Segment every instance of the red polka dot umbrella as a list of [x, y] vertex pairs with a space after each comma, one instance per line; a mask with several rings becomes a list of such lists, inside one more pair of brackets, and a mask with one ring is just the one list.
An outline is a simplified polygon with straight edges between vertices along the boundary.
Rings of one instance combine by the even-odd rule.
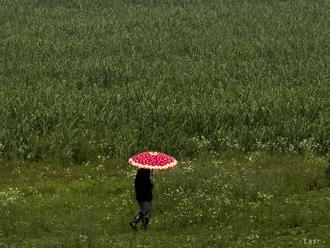
[[149, 152], [143, 152], [135, 155], [131, 158], [130, 158], [128, 162], [135, 167], [140, 169], [159, 170], [171, 169], [175, 167], [178, 163], [174, 158], [164, 153], [148, 151]]

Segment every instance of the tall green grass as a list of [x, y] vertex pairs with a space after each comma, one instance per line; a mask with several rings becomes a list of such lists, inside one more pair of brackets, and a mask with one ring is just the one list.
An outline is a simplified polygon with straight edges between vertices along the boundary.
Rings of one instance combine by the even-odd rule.
[[330, 37], [328, 29], [330, 4], [329, 0], [319, 1], [298, 0], [294, 1], [260, 1], [256, 0], [236, 1], [89, 1], [85, 0], [77, 1], [0, 0], [0, 156], [5, 159], [46, 159], [79, 162], [95, 159], [99, 155], [112, 157], [125, 156], [145, 149], [155, 149], [171, 153], [177, 156], [192, 156], [199, 152], [233, 150], [253, 151], [258, 150], [328, 153], [330, 145], [330, 115], [329, 44]]

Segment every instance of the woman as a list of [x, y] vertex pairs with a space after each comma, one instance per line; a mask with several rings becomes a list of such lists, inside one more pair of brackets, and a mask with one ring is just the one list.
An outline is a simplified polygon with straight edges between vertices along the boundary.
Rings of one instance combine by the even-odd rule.
[[150, 178], [150, 170], [140, 169], [139, 169], [135, 178], [135, 182], [134, 183], [135, 187], [136, 199], [138, 203], [139, 208], [136, 214], [133, 218], [133, 219], [130, 223], [132, 230], [136, 231], [137, 229], [137, 225], [141, 219], [142, 224], [142, 228], [147, 231], [149, 220], [151, 216], [152, 202], [152, 197], [153, 199], [152, 193], [153, 185]]

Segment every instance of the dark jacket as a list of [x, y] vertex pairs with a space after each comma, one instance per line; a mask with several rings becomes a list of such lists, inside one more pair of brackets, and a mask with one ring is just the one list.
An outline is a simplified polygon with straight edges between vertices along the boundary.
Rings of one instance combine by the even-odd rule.
[[152, 201], [153, 195], [152, 197], [152, 192], [153, 184], [151, 183], [150, 174], [150, 170], [145, 170], [141, 169], [139, 170], [138, 170], [134, 183], [135, 187], [136, 199], [138, 201]]

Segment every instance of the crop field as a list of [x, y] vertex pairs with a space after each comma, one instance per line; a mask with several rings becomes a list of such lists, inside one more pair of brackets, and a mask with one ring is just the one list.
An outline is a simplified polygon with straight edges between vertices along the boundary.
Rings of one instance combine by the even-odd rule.
[[210, 151], [292, 151], [299, 152], [310, 151], [320, 154], [328, 154], [330, 145], [330, 91], [329, 66], [330, 62], [329, 1], [294, 0], [290, 1], [271, 0], [213, 1], [169, 1], [43, 0], [0, 0], [0, 154], [5, 159], [24, 159], [37, 160], [46, 159], [69, 162], [81, 162], [95, 159], [98, 154], [111, 157], [127, 156], [138, 151], [149, 149], [164, 151], [180, 157], [190, 157], [199, 152]]
[[[85, 0], [0, 0], [0, 247], [199, 247], [329, 247], [330, 211], [330, 0]], [[180, 163], [176, 170], [154, 174], [155, 198], [150, 230], [133, 234], [127, 225], [136, 210], [133, 190], [134, 170], [128, 169], [127, 159], [134, 154], [146, 150], [162, 151], [176, 157]]]

